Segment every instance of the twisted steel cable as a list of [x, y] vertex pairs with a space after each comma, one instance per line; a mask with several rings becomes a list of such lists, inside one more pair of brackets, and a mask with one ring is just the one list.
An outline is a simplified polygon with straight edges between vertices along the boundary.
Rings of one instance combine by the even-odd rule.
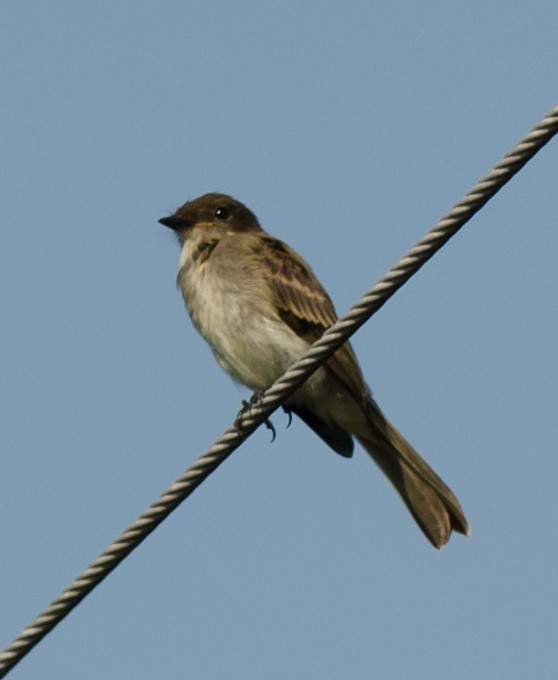
[[354, 305], [311, 347], [304, 357], [297, 362], [260, 397], [256, 402], [155, 501], [28, 626], [0, 653], [0, 678], [2, 678], [123, 560], [245, 440], [312, 374], [349, 338], [465, 224], [558, 132], [558, 106], [551, 111], [414, 246]]

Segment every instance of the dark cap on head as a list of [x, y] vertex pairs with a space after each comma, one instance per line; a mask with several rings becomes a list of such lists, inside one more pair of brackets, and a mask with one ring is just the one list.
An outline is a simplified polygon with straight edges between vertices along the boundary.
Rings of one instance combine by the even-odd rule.
[[226, 227], [227, 231], [262, 231], [256, 217], [245, 205], [228, 195], [216, 193], [208, 193], [184, 204], [172, 216], [161, 218], [160, 223], [178, 232], [188, 230], [198, 224]]

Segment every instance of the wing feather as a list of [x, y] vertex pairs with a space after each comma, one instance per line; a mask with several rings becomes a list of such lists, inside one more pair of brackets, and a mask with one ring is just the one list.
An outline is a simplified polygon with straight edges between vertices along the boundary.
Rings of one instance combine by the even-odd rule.
[[[300, 337], [312, 345], [336, 321], [337, 317], [333, 303], [307, 263], [294, 251], [284, 243], [266, 234], [261, 240], [264, 250], [263, 255], [270, 277], [270, 286], [275, 307], [281, 319]], [[369, 400], [369, 393], [352, 347], [347, 342], [326, 363], [325, 368], [346, 387], [358, 403], [365, 407]]]

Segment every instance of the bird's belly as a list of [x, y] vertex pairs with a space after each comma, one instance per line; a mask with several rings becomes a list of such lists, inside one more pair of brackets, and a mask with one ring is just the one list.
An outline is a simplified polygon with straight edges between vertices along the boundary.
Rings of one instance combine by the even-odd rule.
[[261, 290], [239, 290], [229, 291], [220, 284], [216, 286], [206, 279], [195, 291], [196, 305], [187, 303], [194, 324], [211, 347], [220, 365], [238, 382], [258, 391], [266, 389], [295, 361], [308, 349], [308, 344], [294, 333], [275, 313], [271, 303], [261, 297]]

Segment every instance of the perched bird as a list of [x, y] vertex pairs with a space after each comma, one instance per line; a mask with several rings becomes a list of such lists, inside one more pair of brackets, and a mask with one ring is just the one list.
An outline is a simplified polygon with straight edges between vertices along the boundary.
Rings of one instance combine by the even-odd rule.
[[[209, 193], [184, 204], [175, 214], [158, 221], [176, 232], [181, 246], [180, 262], [177, 282], [194, 325], [209, 344], [222, 368], [236, 381], [256, 391], [264, 391], [292, 365], [337, 319], [332, 302], [308, 264], [289, 246], [262, 230], [256, 217], [245, 205], [225, 194]], [[353, 452], [353, 435], [357, 439], [389, 479], [430, 542], [438, 549], [447, 542], [452, 530], [467, 535], [468, 525], [460, 504], [452, 492], [380, 411], [365, 382], [352, 347], [347, 342], [287, 400], [286, 409], [299, 417], [339, 455], [349, 458]]]

